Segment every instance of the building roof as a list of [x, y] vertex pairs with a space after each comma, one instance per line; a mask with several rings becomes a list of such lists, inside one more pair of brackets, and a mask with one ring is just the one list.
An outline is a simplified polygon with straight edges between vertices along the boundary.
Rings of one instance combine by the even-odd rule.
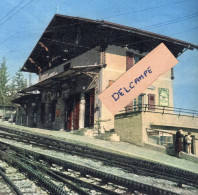
[[81, 75], [85, 72], [90, 71], [96, 71], [100, 69], [106, 65], [104, 64], [95, 64], [97, 65], [81, 66], [74, 67], [68, 70], [57, 74], [44, 80], [33, 85], [18, 92], [19, 93], [30, 93], [33, 91], [40, 90], [44, 88], [51, 88], [54, 86], [58, 87], [57, 86], [57, 84], [64, 83], [72, 78], [74, 78]]
[[122, 47], [126, 47], [138, 50], [141, 52], [149, 52], [162, 42], [166, 45], [176, 58], [180, 54], [186, 49], [198, 49], [198, 46], [193, 44], [158, 34], [146, 31], [131, 27], [121, 25], [109, 22], [102, 20], [101, 21], [77, 17], [74, 17], [56, 14], [52, 19], [23, 66], [21, 70], [29, 72], [38, 73], [40, 71], [44, 71], [54, 67], [83, 53], [98, 46], [102, 49], [104, 49], [109, 45], [117, 45]]
[[13, 100], [12, 103], [21, 104], [23, 104], [28, 103], [26, 102], [31, 100], [29, 99], [33, 99], [37, 97], [40, 97], [40, 94], [25, 94], [27, 95], [20, 96]]

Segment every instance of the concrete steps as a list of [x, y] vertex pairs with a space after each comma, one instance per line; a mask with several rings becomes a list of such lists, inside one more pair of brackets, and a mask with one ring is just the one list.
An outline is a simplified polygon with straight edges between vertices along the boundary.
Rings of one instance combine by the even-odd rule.
[[113, 132], [107, 131], [103, 133], [98, 132], [98, 130], [93, 128], [83, 128], [83, 129], [72, 131], [71, 132], [72, 134], [84, 136], [91, 137], [96, 138], [94, 139], [99, 139], [109, 141], [120, 141], [120, 136], [117, 135], [117, 134]]

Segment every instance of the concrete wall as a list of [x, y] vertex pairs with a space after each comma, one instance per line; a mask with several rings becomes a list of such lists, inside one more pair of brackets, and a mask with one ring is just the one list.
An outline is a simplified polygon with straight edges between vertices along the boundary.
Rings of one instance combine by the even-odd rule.
[[[107, 49], [106, 50], [105, 55], [107, 67], [104, 69], [102, 69], [102, 91], [109, 87], [109, 81], [112, 80], [114, 81], [119, 78], [122, 74], [126, 72], [126, 52], [128, 51], [132, 52], [137, 55], [141, 55], [142, 57], [146, 55], [146, 53], [140, 54], [138, 50], [126, 49], [123, 48], [119, 46], [115, 46], [109, 45]], [[155, 104], [159, 106], [159, 88], [164, 88], [169, 89], [169, 106], [172, 107], [173, 105], [173, 82], [171, 79], [171, 70], [158, 77], [160, 78], [154, 82], [151, 87], [150, 87], [143, 92], [144, 93], [143, 100], [142, 104], [148, 104], [148, 94], [155, 94]], [[114, 127], [114, 117], [102, 103], [101, 115], [101, 119], [104, 120], [111, 120], [111, 122], [105, 122], [101, 123], [101, 126], [106, 130], [115, 128]]]
[[167, 114], [155, 113], [147, 112], [143, 112], [141, 113], [142, 117], [142, 121], [143, 135], [143, 141], [146, 142], [148, 141], [147, 135], [145, 129], [148, 128], [154, 127], [162, 129], [170, 130], [175, 131], [179, 128], [181, 127], [183, 130], [187, 132], [190, 131], [194, 134], [194, 133], [198, 135], [198, 118], [196, 117], [184, 116], [180, 116], [176, 114], [172, 115]]
[[[148, 142], [148, 137], [147, 135], [146, 128], [152, 128], [162, 130], [166, 130], [166, 132], [169, 132], [175, 134], [178, 128], [182, 128], [184, 132], [184, 134], [187, 134], [187, 132], [191, 132], [196, 137], [194, 138], [198, 139], [198, 118], [196, 117], [184, 116], [179, 116], [176, 114], [172, 115], [168, 114], [155, 113], [147, 112], [141, 111], [143, 112], [136, 112], [132, 113], [120, 114], [115, 116], [115, 132], [121, 137], [121, 141], [123, 141], [135, 144]], [[196, 145], [197, 150], [198, 149], [198, 145]], [[195, 142], [198, 144], [198, 141]], [[135, 135], [135, 140], [134, 138]]]
[[141, 113], [137, 112], [132, 112], [134, 113], [130, 113], [118, 115], [115, 118], [115, 132], [120, 136], [120, 140], [124, 142], [132, 143], [133, 144], [142, 146], [143, 145], [143, 141], [142, 136], [143, 136], [142, 125], [142, 117]]
[[[169, 105], [167, 106], [172, 107], [173, 107], [173, 80], [171, 78], [171, 70], [168, 71], [162, 75], [154, 82], [153, 83], [150, 88], [149, 86], [143, 93], [147, 94], [144, 97], [144, 104], [148, 104], [148, 94], [155, 94], [155, 99], [156, 105], [159, 105], [159, 88], [162, 88], [169, 89]], [[151, 88], [155, 88], [154, 90]]]
[[59, 66], [53, 68], [49, 70], [44, 72], [45, 73], [42, 73], [40, 81], [42, 81], [56, 75], [64, 71], [64, 66], [63, 65], [59, 65]]
[[96, 64], [100, 64], [100, 53], [98, 49], [96, 48], [95, 48], [88, 51], [87, 52], [80, 55], [75, 58], [72, 59], [62, 64], [42, 73], [41, 77], [41, 81], [45, 80], [46, 79], [56, 75], [62, 72], [64, 72], [64, 65], [71, 63], [71, 67], [79, 66], [92, 65]]
[[67, 62], [71, 62], [71, 67], [80, 66], [89, 65], [100, 64], [100, 53], [98, 48], [96, 47], [97, 48], [92, 49], [81, 55], [77, 56], [77, 57], [72, 59], [69, 61]]

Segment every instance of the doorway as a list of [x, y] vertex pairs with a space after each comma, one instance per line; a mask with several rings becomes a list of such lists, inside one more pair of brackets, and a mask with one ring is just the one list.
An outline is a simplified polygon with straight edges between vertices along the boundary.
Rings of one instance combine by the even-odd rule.
[[65, 105], [65, 120], [66, 118], [65, 124], [65, 128], [70, 131], [71, 130], [75, 130], [79, 129], [79, 114], [80, 106], [79, 108], [80, 102], [80, 94], [75, 94], [77, 95], [70, 97], [72, 98], [67, 99]]
[[85, 93], [85, 122], [84, 120], [85, 127], [93, 127], [94, 125], [94, 120], [95, 104], [95, 90], [94, 88], [89, 91], [90, 92]]

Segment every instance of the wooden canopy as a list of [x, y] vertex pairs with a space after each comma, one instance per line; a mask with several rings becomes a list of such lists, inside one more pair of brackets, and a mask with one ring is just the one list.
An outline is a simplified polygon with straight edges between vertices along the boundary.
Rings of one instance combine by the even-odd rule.
[[63, 63], [97, 46], [100, 46], [100, 50], [104, 50], [109, 45], [118, 45], [118, 46], [131, 48], [139, 50], [141, 54], [141, 52], [149, 52], [159, 44], [162, 42], [166, 45], [176, 58], [180, 54], [186, 49], [198, 49], [198, 46], [193, 44], [175, 39], [165, 36], [134, 28], [104, 21], [93, 20], [84, 18], [67, 16], [56, 14], [51, 21], [28, 58], [22, 68], [23, 72], [24, 71], [35, 73], [43, 72], [47, 70]]

